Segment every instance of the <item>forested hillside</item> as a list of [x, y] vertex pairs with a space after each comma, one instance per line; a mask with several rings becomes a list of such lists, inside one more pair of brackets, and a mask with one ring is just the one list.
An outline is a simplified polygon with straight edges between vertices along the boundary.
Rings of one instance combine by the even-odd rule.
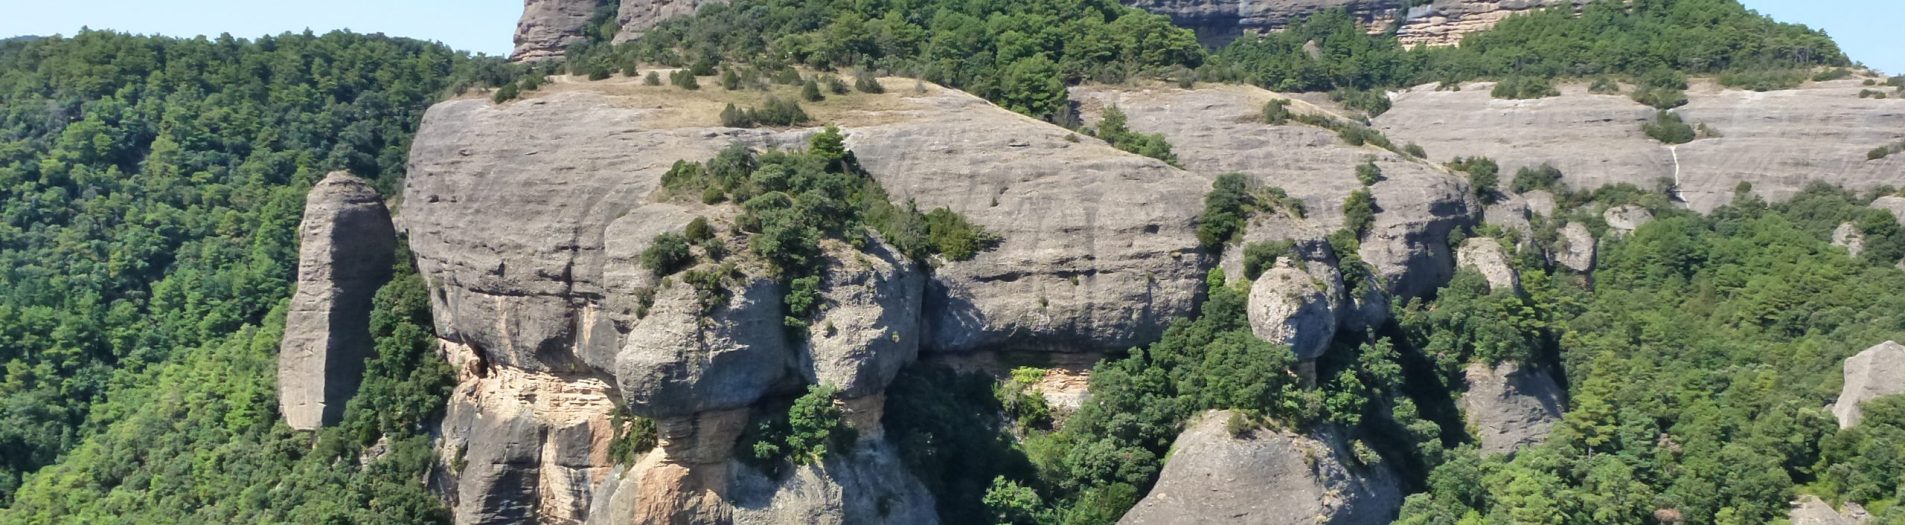
[[[297, 255], [296, 232], [305, 192], [327, 170], [348, 169], [392, 190], [400, 179], [411, 135], [426, 105], [447, 93], [508, 78], [505, 65], [424, 42], [340, 33], [183, 40], [86, 31], [73, 37], [15, 41], [0, 45], [0, 292], [0, 505], [6, 522], [53, 522], [83, 515], [163, 522], [285, 520], [315, 523], [328, 512], [423, 516], [437, 504], [414, 482], [424, 456], [407, 437], [440, 405], [446, 376], [420, 345], [430, 329], [419, 281], [400, 278], [381, 299], [381, 364], [373, 411], [356, 410], [349, 430], [325, 434], [316, 450], [277, 421], [273, 362]], [[386, 432], [396, 439], [394, 458], [361, 470], [331, 460], [350, 457]], [[363, 500], [382, 493], [408, 495], [368, 510], [332, 491], [354, 491]], [[22, 488], [22, 479], [60, 461]], [[350, 485], [323, 481], [328, 477], [356, 480]]]

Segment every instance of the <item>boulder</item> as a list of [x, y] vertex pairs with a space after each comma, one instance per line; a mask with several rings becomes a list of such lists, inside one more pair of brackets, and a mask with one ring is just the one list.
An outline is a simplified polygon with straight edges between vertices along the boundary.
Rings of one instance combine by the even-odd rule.
[[1857, 258], [1863, 253], [1864, 245], [1864, 236], [1855, 224], [1846, 221], [1832, 231], [1832, 244], [1838, 247], [1845, 248], [1852, 257]]
[[808, 329], [809, 337], [799, 348], [799, 367], [807, 383], [834, 385], [847, 399], [881, 394], [901, 368], [915, 359], [923, 333], [919, 325], [924, 274], [894, 248], [875, 239], [863, 253], [835, 240], [826, 242], [826, 267], [820, 287], [821, 303]]
[[1484, 276], [1492, 290], [1510, 290], [1518, 294], [1523, 293], [1518, 274], [1498, 240], [1490, 237], [1474, 237], [1465, 240], [1459, 250], [1457, 257], [1458, 266], [1474, 270]]
[[1844, 387], [1832, 409], [1841, 429], [1856, 426], [1862, 418], [1861, 403], [1880, 397], [1905, 393], [1905, 346], [1893, 341], [1887, 341], [1862, 351], [1846, 360], [1844, 366]]
[[762, 276], [740, 275], [724, 282], [726, 299], [715, 297], [715, 305], [703, 304], [702, 292], [685, 282], [663, 285], [654, 298], [654, 305], [626, 336], [626, 344], [616, 359], [615, 378], [630, 411], [643, 417], [662, 418], [749, 406], [775, 388], [787, 386], [782, 382], [795, 357], [789, 345], [783, 303], [785, 288], [779, 282]]
[[1887, 195], [1875, 199], [1870, 205], [1870, 207], [1887, 211], [1893, 215], [1900, 223], [1905, 223], [1905, 196], [1893, 195]]
[[1340, 439], [1328, 433], [1306, 436], [1258, 428], [1233, 437], [1226, 427], [1230, 411], [1208, 412], [1191, 423], [1178, 438], [1156, 484], [1149, 493], [1118, 522], [1122, 525], [1192, 524], [1312, 525], [1321, 523], [1337, 525], [1385, 524], [1394, 519], [1400, 508], [1403, 496], [1398, 477], [1383, 465], [1359, 465]]
[[[1086, 117], [1093, 118], [1105, 107], [1116, 105], [1124, 112], [1133, 131], [1163, 134], [1187, 171], [1214, 177], [1232, 172], [1249, 175], [1258, 186], [1282, 188], [1289, 196], [1302, 202], [1306, 212], [1298, 229], [1320, 238], [1344, 225], [1342, 202], [1363, 186], [1353, 175], [1358, 165], [1374, 160], [1384, 179], [1368, 188], [1378, 209], [1375, 220], [1362, 240], [1358, 256], [1372, 266], [1392, 295], [1417, 298], [1431, 293], [1453, 276], [1454, 258], [1447, 242], [1450, 232], [1479, 224], [1482, 208], [1465, 181], [1437, 165], [1371, 146], [1349, 146], [1330, 130], [1301, 124], [1269, 125], [1261, 120], [1262, 109], [1269, 100], [1289, 97], [1253, 87], [1223, 86], [1191, 90], [1158, 87], [1088, 86], [1071, 90]], [[1292, 111], [1329, 114], [1329, 110], [1293, 100]]]
[[311, 430], [340, 421], [348, 400], [354, 396], [362, 380], [366, 360], [376, 352], [369, 324], [374, 295], [391, 277], [397, 237], [389, 213], [377, 192], [364, 180], [342, 172], [332, 172], [315, 185], [307, 195], [303, 218], [299, 228], [300, 244], [297, 281], [285, 322], [284, 336], [279, 350], [279, 407], [288, 425], [297, 430]]
[[846, 454], [832, 454], [820, 463], [797, 466], [779, 479], [737, 462], [730, 463], [734, 478], [730, 495], [735, 525], [773, 525], [794, 523], [824, 525], [877, 524], [906, 525], [931, 525], [939, 522], [933, 497], [902, 463], [894, 446], [882, 440], [861, 440]]
[[1624, 235], [1629, 234], [1654, 219], [1653, 214], [1646, 208], [1636, 205], [1621, 205], [1606, 209], [1603, 213], [1603, 218], [1614, 235]]
[[510, 56], [512, 61], [536, 61], [562, 58], [569, 45], [586, 40], [587, 25], [599, 2], [595, 0], [524, 0], [525, 7], [516, 29], [514, 39], [515, 46]]
[[1337, 328], [1337, 311], [1342, 303], [1330, 294], [1325, 283], [1284, 260], [1279, 260], [1276, 265], [1259, 276], [1251, 287], [1247, 315], [1252, 331], [1256, 336], [1271, 343], [1288, 345], [1299, 359], [1315, 359], [1327, 351]]
[[1571, 222], [1559, 229], [1557, 245], [1553, 247], [1551, 256], [1556, 263], [1575, 272], [1588, 273], [1595, 268], [1597, 253], [1597, 244], [1592, 234], [1583, 223]]
[[1564, 412], [1564, 392], [1547, 370], [1539, 368], [1522, 368], [1513, 363], [1505, 362], [1491, 367], [1482, 363], [1472, 363], [1464, 370], [1469, 390], [1461, 396], [1461, 408], [1468, 426], [1473, 428], [1484, 452], [1489, 454], [1512, 453], [1523, 447], [1537, 444], [1544, 440]]

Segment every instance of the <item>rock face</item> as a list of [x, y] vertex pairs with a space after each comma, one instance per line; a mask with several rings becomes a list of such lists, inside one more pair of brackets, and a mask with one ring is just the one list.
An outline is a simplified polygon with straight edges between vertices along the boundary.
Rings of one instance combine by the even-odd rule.
[[1867, 511], [1857, 503], [1847, 502], [1843, 511], [1835, 510], [1832, 505], [1813, 495], [1800, 495], [1793, 505], [1788, 517], [1792, 525], [1859, 525], [1867, 522], [1869, 518]]
[[1635, 205], [1623, 205], [1605, 209], [1602, 216], [1612, 233], [1616, 235], [1623, 235], [1631, 233], [1654, 219], [1653, 214], [1645, 208]]
[[1252, 331], [1257, 337], [1273, 343], [1289, 345], [1299, 359], [1316, 359], [1327, 350], [1337, 328], [1337, 311], [1339, 307], [1324, 283], [1281, 259], [1276, 266], [1266, 271], [1253, 283], [1249, 296], [1247, 315]]
[[1689, 104], [1676, 110], [1690, 125], [1706, 124], [1724, 135], [1669, 148], [1645, 136], [1639, 129], [1656, 111], [1621, 94], [1592, 94], [1581, 84], [1560, 85], [1561, 96], [1529, 100], [1492, 99], [1489, 82], [1463, 84], [1461, 91], [1437, 91], [1433, 85], [1421, 86], [1393, 95], [1394, 107], [1373, 122], [1397, 143], [1418, 142], [1439, 162], [1457, 156], [1487, 156], [1500, 163], [1505, 179], [1520, 168], [1551, 163], [1562, 171], [1564, 183], [1579, 190], [1627, 182], [1647, 190], [1672, 180], [1689, 208], [1704, 213], [1727, 203], [1740, 182], [1751, 182], [1754, 192], [1771, 201], [1785, 200], [1814, 180], [1826, 180], [1859, 190], [1895, 183], [1905, 176], [1905, 156], [1866, 161], [1864, 151], [1905, 137], [1905, 99], [1859, 99], [1860, 79], [1805, 84], [1797, 89], [1766, 92], [1729, 90], [1698, 82], [1687, 91]]
[[1406, 3], [1394, 0], [1126, 0], [1124, 4], [1171, 17], [1175, 24], [1194, 29], [1202, 42], [1209, 46], [1220, 47], [1244, 35], [1276, 31], [1327, 9], [1342, 9], [1367, 26], [1371, 34], [1385, 31], [1402, 16], [1397, 35], [1404, 45], [1454, 45], [1467, 33], [1487, 29], [1511, 14], [1539, 7], [1585, 3], [1585, 0], [1436, 0], [1420, 6], [1407, 7]]
[[1847, 222], [1838, 226], [1832, 233], [1832, 242], [1834, 246], [1845, 248], [1851, 256], [1856, 258], [1863, 253], [1864, 243], [1863, 233], [1853, 223]]
[[619, 0], [618, 19], [620, 30], [613, 42], [620, 43], [639, 38], [647, 30], [668, 19], [693, 14], [699, 10], [702, 6], [727, 3], [726, 0]]
[[1559, 229], [1559, 241], [1551, 256], [1557, 264], [1574, 271], [1584, 273], [1591, 272], [1596, 264], [1597, 248], [1596, 242], [1592, 234], [1585, 225], [1577, 222], [1570, 222]]
[[1545, 439], [1564, 411], [1563, 391], [1546, 369], [1524, 369], [1507, 362], [1492, 367], [1477, 362], [1464, 369], [1469, 389], [1461, 398], [1461, 405], [1467, 424], [1474, 429], [1484, 453], [1512, 453], [1525, 446], [1537, 444]]
[[[1187, 170], [1212, 177], [1233, 172], [1246, 174], [1261, 186], [1281, 188], [1305, 205], [1305, 218], [1283, 227], [1298, 231], [1290, 237], [1322, 237], [1344, 225], [1341, 205], [1350, 193], [1363, 187], [1354, 176], [1356, 166], [1373, 159], [1385, 178], [1369, 188], [1377, 207], [1376, 220], [1362, 241], [1359, 257], [1372, 266], [1393, 295], [1423, 296], [1447, 281], [1454, 271], [1454, 258], [1447, 241], [1450, 231], [1478, 224], [1482, 210], [1465, 181], [1436, 166], [1371, 146], [1355, 147], [1344, 143], [1331, 131], [1295, 123], [1273, 126], [1260, 121], [1263, 105], [1281, 95], [1252, 87], [1216, 86], [1204, 89], [1097, 87], [1074, 88], [1073, 97], [1081, 102], [1082, 112], [1093, 119], [1104, 107], [1116, 105], [1128, 116], [1129, 126], [1136, 131], [1163, 134]], [[1327, 111], [1296, 100], [1292, 111], [1319, 112]]]
[[1258, 428], [1235, 438], [1225, 429], [1230, 412], [1211, 412], [1191, 423], [1174, 444], [1170, 458], [1153, 490], [1118, 522], [1123, 525], [1179, 524], [1352, 525], [1389, 523], [1401, 507], [1402, 493], [1397, 477], [1383, 466], [1359, 466], [1344, 446], [1331, 435], [1299, 436]]
[[1847, 359], [1844, 366], [1844, 386], [1832, 410], [1842, 428], [1850, 428], [1857, 425], [1863, 417], [1859, 404], [1881, 397], [1905, 393], [1905, 346], [1893, 341], [1887, 341], [1865, 350]]
[[299, 272], [279, 353], [279, 407], [291, 428], [308, 431], [341, 420], [347, 401], [355, 395], [364, 373], [365, 360], [376, 352], [369, 327], [373, 296], [390, 279], [397, 237], [389, 213], [377, 192], [364, 180], [342, 172], [332, 172], [314, 186], [308, 193], [300, 229]]
[[568, 46], [585, 39], [584, 31], [598, 4], [598, 0], [525, 0], [524, 12], [518, 23], [514, 38], [515, 47], [510, 56], [512, 61], [537, 61], [562, 57]]
[[1905, 196], [1890, 195], [1877, 198], [1869, 206], [1873, 208], [1885, 210], [1890, 213], [1902, 223], [1905, 223]]
[[[721, 100], [619, 79], [585, 84], [553, 84], [527, 99], [501, 105], [482, 100], [451, 100], [431, 108], [413, 145], [403, 221], [430, 293], [439, 335], [464, 372], [438, 443], [445, 467], [434, 485], [456, 508], [459, 523], [779, 522], [783, 521], [933, 523], [932, 501], [900, 464], [879, 431], [886, 385], [923, 350], [952, 354], [981, 349], [1104, 351], [1148, 343], [1171, 321], [1193, 313], [1209, 263], [1198, 248], [1193, 229], [1209, 179], [1096, 143], [1068, 141], [1069, 131], [1007, 112], [968, 95], [938, 88], [855, 97], [878, 112], [817, 105], [810, 110], [846, 129], [850, 150], [897, 202], [913, 201], [922, 209], [949, 207], [1002, 238], [996, 246], [967, 261], [938, 261], [932, 277], [875, 237], [861, 247], [827, 240], [816, 305], [804, 338], [786, 328], [785, 287], [733, 232], [734, 205], [705, 205], [656, 193], [662, 175], [678, 160], [707, 160], [734, 141], [760, 147], [802, 144], [812, 132], [712, 128]], [[816, 382], [841, 387], [849, 421], [864, 438], [852, 454], [783, 479], [762, 480], [729, 457], [742, 427], [764, 398], [791, 395]], [[718, 293], [676, 276], [659, 277], [640, 265], [640, 254], [657, 234], [679, 231], [698, 216], [709, 221], [730, 256], [688, 270], [723, 275]], [[655, 420], [662, 435], [660, 448], [630, 466], [607, 459], [617, 411]]]
[[1477, 237], [1466, 239], [1458, 251], [1457, 260], [1460, 267], [1472, 269], [1483, 275], [1492, 290], [1510, 290], [1518, 294], [1522, 292], [1519, 276], [1501, 245], [1495, 238]]
[[1397, 37], [1405, 45], [1449, 46], [1459, 44], [1461, 37], [1469, 33], [1488, 29], [1509, 16], [1532, 9], [1560, 6], [1581, 6], [1590, 0], [1435, 0], [1426, 4], [1410, 8], [1403, 23], [1398, 28]]

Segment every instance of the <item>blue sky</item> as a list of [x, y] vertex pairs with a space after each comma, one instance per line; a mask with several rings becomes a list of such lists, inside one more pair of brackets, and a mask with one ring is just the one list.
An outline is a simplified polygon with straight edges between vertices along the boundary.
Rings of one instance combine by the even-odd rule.
[[[499, 55], [509, 52], [515, 20], [521, 12], [522, 0], [331, 0], [320, 2], [288, 0], [0, 0], [0, 37], [29, 34], [71, 34], [82, 26], [175, 36], [231, 34], [246, 37], [307, 29], [322, 32], [339, 28], [440, 41], [460, 49]], [[1855, 60], [1894, 74], [1905, 73], [1905, 42], [1898, 33], [1905, 18], [1905, 0], [1742, 0], [1746, 5], [1783, 21], [1802, 23], [1828, 31]]]

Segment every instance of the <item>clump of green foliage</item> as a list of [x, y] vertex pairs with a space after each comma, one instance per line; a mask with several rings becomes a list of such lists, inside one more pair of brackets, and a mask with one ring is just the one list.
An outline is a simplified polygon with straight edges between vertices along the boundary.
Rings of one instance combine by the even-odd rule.
[[1757, 70], [1731, 71], [1723, 73], [1717, 79], [1722, 86], [1757, 91], [1761, 92], [1775, 90], [1792, 89], [1805, 82], [1808, 77], [1807, 73], [1801, 70], [1789, 69], [1785, 70]]
[[772, 473], [780, 472], [789, 465], [803, 465], [824, 461], [829, 455], [849, 451], [858, 434], [844, 423], [844, 410], [838, 403], [839, 391], [830, 385], [811, 385], [804, 394], [794, 399], [782, 409], [770, 408], [762, 409], [738, 443], [741, 458]]
[[640, 264], [658, 277], [667, 277], [689, 266], [693, 261], [693, 256], [688, 239], [682, 234], [671, 232], [665, 232], [654, 237], [649, 245], [640, 255]]
[[1340, 88], [1330, 91], [1330, 99], [1341, 104], [1346, 108], [1362, 111], [1371, 118], [1381, 115], [1391, 108], [1392, 104], [1386, 93], [1379, 89], [1359, 89]]
[[1384, 179], [1381, 168], [1375, 164], [1374, 157], [1366, 158], [1364, 162], [1356, 167], [1356, 176], [1359, 183], [1366, 187], [1376, 184]]
[[1121, 150], [1161, 160], [1173, 165], [1178, 165], [1178, 159], [1172, 151], [1171, 146], [1161, 133], [1141, 133], [1129, 129], [1127, 115], [1115, 105], [1106, 107], [1094, 135]]
[[1648, 136], [1660, 142], [1667, 144], [1683, 144], [1693, 141], [1697, 136], [1696, 130], [1681, 119], [1677, 113], [1662, 110], [1657, 112], [1655, 118], [1650, 122], [1643, 124], [1642, 130]]
[[1446, 164], [1450, 170], [1466, 173], [1473, 193], [1485, 203], [1494, 203], [1499, 197], [1499, 165], [1489, 157], [1456, 157]]
[[1248, 177], [1240, 173], [1230, 173], [1219, 176], [1213, 183], [1213, 188], [1206, 196], [1204, 212], [1199, 221], [1197, 236], [1202, 246], [1209, 251], [1220, 251], [1224, 245], [1242, 233], [1251, 209], [1250, 195], [1248, 189]]
[[1880, 146], [1868, 151], [1866, 158], [1868, 160], [1878, 160], [1897, 153], [1905, 152], [1905, 141], [1901, 141], [1896, 143]]
[[1287, 240], [1256, 242], [1245, 245], [1243, 255], [1243, 275], [1247, 280], [1254, 281], [1265, 271], [1274, 266], [1277, 260], [1281, 258], [1293, 258], [1295, 254], [1294, 250], [1295, 246], [1294, 242]]
[[1288, 99], [1277, 98], [1267, 102], [1263, 111], [1263, 117], [1265, 122], [1271, 125], [1283, 125], [1290, 119], [1291, 115], [1289, 108], [1291, 101]]
[[727, 104], [720, 115], [721, 124], [726, 127], [734, 127], [747, 128], [761, 126], [787, 127], [808, 123], [811, 119], [795, 100], [768, 95], [761, 108], [738, 108], [733, 104]]
[[1510, 76], [1496, 83], [1491, 90], [1491, 97], [1505, 99], [1534, 99], [1561, 95], [1548, 78], [1529, 76]]
[[1562, 172], [1551, 164], [1545, 162], [1538, 166], [1524, 166], [1518, 169], [1511, 184], [1511, 190], [1519, 194], [1537, 190], [1557, 191], [1564, 188], [1560, 187]]
[[1345, 228], [1355, 233], [1358, 238], [1368, 233], [1368, 229], [1374, 223], [1376, 207], [1372, 194], [1366, 187], [1351, 192], [1346, 198], [1342, 206], [1342, 210], [1345, 220]]

